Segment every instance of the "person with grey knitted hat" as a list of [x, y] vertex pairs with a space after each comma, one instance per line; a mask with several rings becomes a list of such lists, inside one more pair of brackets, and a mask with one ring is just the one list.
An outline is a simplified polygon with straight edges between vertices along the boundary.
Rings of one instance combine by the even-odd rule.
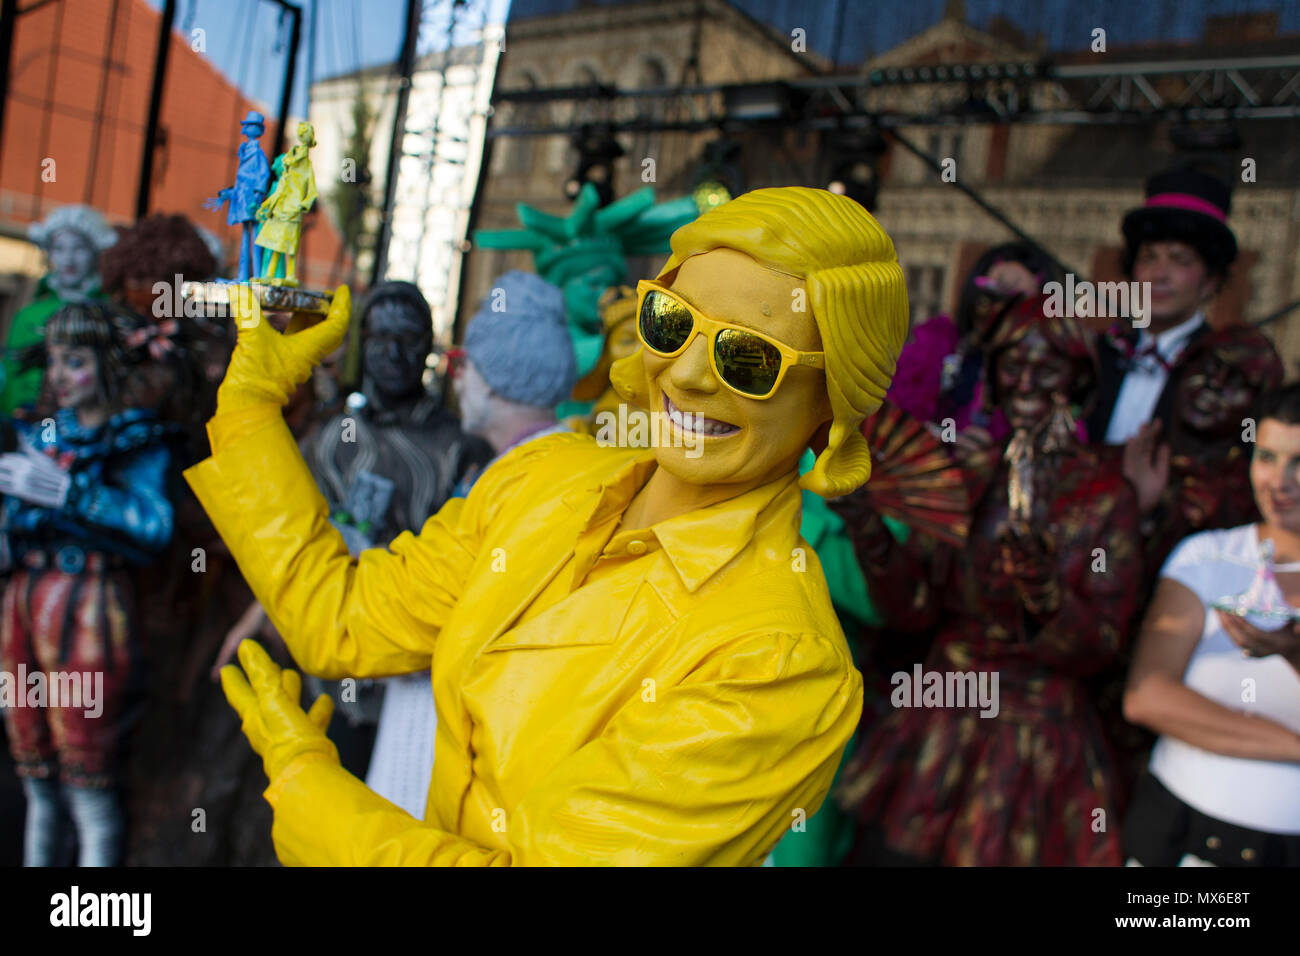
[[469, 324], [463, 344], [465, 359], [457, 379], [463, 430], [484, 437], [499, 455], [527, 439], [561, 428], [556, 422], [555, 407], [569, 398], [577, 378], [576, 360], [567, 328], [564, 296], [559, 288], [534, 274], [515, 270], [505, 273], [495, 283]]

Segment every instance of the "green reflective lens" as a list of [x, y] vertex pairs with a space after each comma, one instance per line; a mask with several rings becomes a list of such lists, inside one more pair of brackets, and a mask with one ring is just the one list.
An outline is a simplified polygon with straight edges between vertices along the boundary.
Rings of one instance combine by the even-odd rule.
[[647, 345], [654, 350], [667, 354], [675, 353], [685, 343], [694, 325], [694, 319], [690, 312], [683, 304], [660, 292], [651, 289], [643, 300], [639, 320], [643, 337]]
[[779, 349], [755, 335], [738, 330], [720, 329], [715, 340], [715, 357], [718, 369], [727, 383], [742, 393], [755, 396], [765, 396], [773, 390], [781, 369], [782, 357]]

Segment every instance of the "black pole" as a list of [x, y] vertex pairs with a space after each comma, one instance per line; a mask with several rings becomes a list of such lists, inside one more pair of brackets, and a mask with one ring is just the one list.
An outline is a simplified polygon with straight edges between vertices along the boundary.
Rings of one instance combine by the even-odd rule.
[[1262, 327], [1273, 323], [1286, 317], [1291, 313], [1300, 307], [1300, 300], [1295, 300], [1267, 316], [1254, 323], [1254, 327]]
[[0, 146], [2, 146], [3, 138], [5, 108], [9, 92], [9, 72], [15, 23], [18, 13], [18, 0], [0, 0]]
[[157, 130], [162, 102], [171, 35], [176, 13], [177, 0], [165, 0], [160, 24], [148, 116], [146, 123], [136, 207], [136, 220], [145, 219], [148, 214], [154, 151], [157, 138]]
[[[471, 244], [471, 250], [482, 207], [482, 199], [490, 165], [491, 165], [495, 140], [485, 135], [483, 154], [481, 160], [475, 189], [472, 199], [467, 223], [466, 238]], [[468, 286], [468, 252], [462, 255], [458, 286], [457, 303], [457, 310], [452, 323], [452, 345], [459, 344], [463, 339], [463, 328], [461, 317], [464, 311], [465, 298]], [[495, 90], [501, 67], [501, 57], [498, 56], [494, 69], [494, 75], [491, 89]]]
[[302, 9], [282, 1], [281, 6], [291, 14], [292, 20], [286, 75], [279, 108], [277, 132], [272, 157], [277, 156], [285, 151], [286, 134], [292, 91], [295, 77], [298, 51], [301, 35]]
[[381, 212], [381, 222], [376, 242], [371, 284], [374, 285], [381, 281], [386, 271], [391, 233], [391, 221], [404, 138], [406, 115], [415, 64], [419, 25], [423, 5], [421, 0], [408, 0], [404, 40], [399, 62], [399, 87], [386, 176], [384, 200]]

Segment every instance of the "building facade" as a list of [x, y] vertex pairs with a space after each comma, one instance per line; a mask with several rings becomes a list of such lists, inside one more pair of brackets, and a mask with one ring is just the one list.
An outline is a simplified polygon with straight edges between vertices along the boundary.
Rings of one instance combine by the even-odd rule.
[[[1078, 275], [1100, 281], [1118, 279], [1123, 213], [1142, 203], [1145, 177], [1188, 158], [1211, 159], [1236, 185], [1230, 222], [1240, 240], [1240, 264], [1211, 310], [1211, 322], [1255, 321], [1300, 298], [1300, 159], [1295, 152], [1294, 119], [1237, 121], [1218, 145], [1189, 151], [1183, 131], [1167, 120], [1092, 125], [1005, 121], [972, 97], [966, 83], [873, 86], [864, 98], [870, 111], [949, 118], [897, 127], [898, 134], [939, 161], [950, 160], [955, 177], [1005, 214]], [[673, 93], [679, 87], [807, 79], [825, 75], [829, 64], [774, 29], [758, 24], [722, 0], [684, 1], [580, 9], [510, 23], [497, 86], [500, 91], [608, 85], [642, 94], [632, 99], [503, 103], [492, 118], [493, 128], [573, 129], [636, 110], [665, 122], [687, 118], [702, 99]], [[914, 321], [953, 308], [967, 270], [982, 251], [1015, 235], [899, 143], [892, 141], [878, 161], [880, 190], [874, 212], [893, 237], [908, 279]], [[478, 228], [512, 228], [519, 201], [563, 216], [570, 205], [563, 188], [578, 159], [568, 135], [492, 138], [489, 174], [478, 200]], [[1038, 62], [1048, 53], [1044, 44], [1000, 17], [979, 30], [964, 21], [963, 4], [951, 4], [939, 23], [856, 68], [859, 79], [877, 70], [950, 64]], [[1296, 37], [1277, 36], [1275, 13], [1208, 20], [1200, 42], [1093, 51], [1082, 34], [1079, 52], [1053, 55], [1055, 63], [1104, 65], [1263, 58], [1297, 50]], [[826, 185], [829, 141], [823, 132], [769, 129], [727, 135], [743, 145], [737, 159], [745, 186]], [[622, 196], [646, 184], [640, 174], [645, 158], [655, 158], [655, 184], [663, 199], [688, 192], [706, 144], [720, 133], [663, 131], [617, 134], [625, 156], [615, 163], [614, 194]], [[501, 271], [531, 266], [528, 254], [471, 251], [462, 321]], [[1008, 81], [1002, 96], [1032, 96], [1035, 109], [1066, 108], [1077, 96], [1059, 83], [1037, 83], [1027, 87]], [[1268, 327], [1290, 368], [1300, 356], [1300, 322], [1291, 317]]]

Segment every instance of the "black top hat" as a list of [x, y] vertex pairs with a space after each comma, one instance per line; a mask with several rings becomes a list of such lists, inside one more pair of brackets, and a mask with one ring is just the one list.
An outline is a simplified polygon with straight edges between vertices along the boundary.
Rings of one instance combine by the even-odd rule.
[[1213, 175], [1194, 168], [1184, 167], [1156, 174], [1146, 182], [1146, 201], [1143, 207], [1131, 211], [1124, 217], [1122, 228], [1126, 240], [1125, 271], [1130, 274], [1139, 246], [1144, 242], [1174, 239], [1188, 243], [1196, 249], [1212, 272], [1224, 273], [1238, 255], [1236, 237], [1225, 221], [1230, 210], [1231, 194], [1229, 186]]

